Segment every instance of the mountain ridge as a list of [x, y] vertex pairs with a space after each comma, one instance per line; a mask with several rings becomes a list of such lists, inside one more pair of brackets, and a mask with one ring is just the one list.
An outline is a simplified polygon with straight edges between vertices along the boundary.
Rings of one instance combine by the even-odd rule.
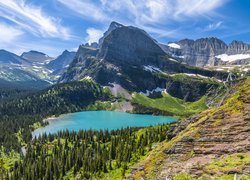
[[[231, 43], [227, 44], [223, 41], [218, 38], [214, 37], [210, 37], [206, 38], [202, 38], [194, 40], [190, 39], [184, 39], [179, 41], [173, 42], [168, 43], [167, 45], [161, 44], [161, 46], [164, 50], [167, 53], [179, 58], [189, 65], [201, 67], [208, 66], [215, 66], [228, 63], [229, 59], [221, 59], [217, 56], [225, 54], [229, 55], [246, 54], [250, 54], [250, 44], [245, 43], [241, 41], [233, 40]], [[249, 59], [248, 57], [246, 62], [241, 64], [250, 64], [250, 57]], [[175, 44], [179, 46], [178, 48], [171, 47], [171, 44]], [[239, 58], [235, 60], [237, 64], [237, 60], [243, 60]]]

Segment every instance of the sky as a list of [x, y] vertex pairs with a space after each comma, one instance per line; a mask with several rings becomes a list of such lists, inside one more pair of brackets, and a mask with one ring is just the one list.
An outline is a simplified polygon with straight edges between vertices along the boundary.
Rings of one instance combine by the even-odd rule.
[[135, 26], [145, 30], [155, 39], [161, 43], [165, 43], [177, 41], [185, 38], [194, 39], [205, 37], [217, 37], [229, 43], [233, 40], [239, 40], [250, 43], [250, 0], [41, 0], [0, 0], [0, 49], [4, 49], [15, 53], [19, 55], [23, 52], [31, 50], [35, 50], [43, 52], [51, 56], [57, 56], [62, 53], [65, 49], [76, 51], [80, 44], [95, 42], [100, 38], [107, 29], [110, 23], [114, 21], [127, 25]]

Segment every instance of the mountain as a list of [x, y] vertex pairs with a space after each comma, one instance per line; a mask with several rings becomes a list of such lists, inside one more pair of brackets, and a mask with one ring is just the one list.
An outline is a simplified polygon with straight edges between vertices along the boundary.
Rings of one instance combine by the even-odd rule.
[[64, 52], [55, 59], [51, 61], [47, 64], [46, 65], [47, 68], [51, 70], [56, 71], [57, 74], [62, 73], [69, 65], [73, 60], [76, 54], [76, 52], [70, 52], [67, 50], [64, 51]]
[[212, 66], [230, 64], [250, 64], [250, 45], [245, 43], [241, 41], [234, 41], [228, 45], [220, 39], [213, 37], [209, 38], [203, 38], [195, 40], [185, 39], [181, 40], [177, 42], [171, 42], [166, 45], [161, 44], [162, 49], [167, 53], [175, 57], [179, 58], [179, 60], [193, 66], [203, 67], [206, 66]]
[[[43, 84], [47, 86], [50, 83], [55, 83], [60, 76], [66, 69], [73, 59], [75, 55], [75, 52], [70, 52], [66, 50], [59, 56], [55, 59], [49, 56], [44, 53], [32, 50], [28, 52], [24, 52], [21, 56], [15, 54], [4, 50], [0, 50], [0, 75], [1, 85], [8, 85], [23, 88], [22, 85], [30, 85], [35, 86], [37, 85], [40, 89]], [[31, 82], [34, 82], [33, 85]]]
[[249, 167], [250, 157], [249, 153], [250, 141], [249, 131], [250, 123], [250, 79], [245, 78], [233, 85], [224, 96], [223, 101], [216, 106], [204, 111], [201, 113], [186, 119], [184, 119], [175, 124], [166, 132], [167, 140], [155, 147], [148, 157], [132, 169], [130, 175], [127, 179], [214, 179], [249, 179], [250, 170]]
[[54, 58], [50, 57], [47, 55], [41, 52], [36, 51], [32, 50], [31, 51], [22, 53], [22, 55], [20, 57], [32, 63], [36, 63], [43, 64], [47, 63], [53, 59]]
[[0, 86], [3, 87], [27, 88], [34, 89], [38, 89], [46, 87], [49, 83], [41, 78], [37, 75], [37, 72], [32, 70], [32, 65], [25, 59], [13, 53], [9, 52], [5, 50], [0, 50]]
[[[100, 48], [87, 47], [83, 45], [80, 46], [73, 61], [67, 70], [58, 81], [63, 82], [78, 81], [87, 77], [92, 79], [104, 86], [110, 86], [110, 84], [117, 84], [123, 88], [130, 92], [143, 92], [152, 91], [157, 88], [168, 89], [171, 95], [184, 99], [191, 100], [195, 100], [205, 94], [206, 94], [208, 89], [211, 88], [211, 84], [204, 84], [202, 91], [197, 83], [196, 92], [201, 92], [199, 96], [193, 97], [191, 92], [192, 86], [183, 86], [183, 81], [175, 77], [176, 74], [180, 74], [183, 76], [190, 76], [199, 74], [202, 77], [208, 78], [212, 77], [220, 79], [227, 77], [226, 73], [206, 70], [191, 67], [181, 63], [174, 58], [166, 54], [154, 39], [149, 36], [145, 31], [135, 27], [129, 26], [125, 26], [112, 22], [108, 31], [104, 33], [104, 37], [100, 41], [101, 42]], [[177, 83], [171, 83], [179, 81]]]
[[111, 32], [117, 28], [123, 27], [123, 25], [119, 23], [115, 22], [111, 22], [111, 23], [108, 29], [104, 34], [102, 38], [99, 39], [98, 46], [100, 47], [102, 44], [104, 40]]
[[2, 49], [0, 51], [0, 63], [3, 64], [23, 64], [21, 63], [25, 60], [24, 59], [15, 54]]

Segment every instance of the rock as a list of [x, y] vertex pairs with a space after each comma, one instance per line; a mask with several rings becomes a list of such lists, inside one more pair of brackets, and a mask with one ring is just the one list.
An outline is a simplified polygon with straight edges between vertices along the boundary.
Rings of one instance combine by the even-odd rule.
[[185, 39], [179, 41], [174, 43], [180, 46], [180, 48], [173, 48], [166, 45], [161, 45], [162, 49], [166, 52], [174, 56], [174, 57], [178, 57], [182, 59], [181, 61], [193, 66], [203, 67], [206, 66], [213, 66], [221, 64], [242, 65], [249, 64], [250, 62], [250, 58], [246, 59], [239, 59], [235, 61], [229, 62], [224, 62], [217, 58], [215, 57], [222, 54], [232, 55], [243, 54], [250, 54], [250, 44], [247, 44], [241, 41], [233, 41], [228, 45], [220, 39], [213, 37], [210, 38], [203, 38], [195, 40]]

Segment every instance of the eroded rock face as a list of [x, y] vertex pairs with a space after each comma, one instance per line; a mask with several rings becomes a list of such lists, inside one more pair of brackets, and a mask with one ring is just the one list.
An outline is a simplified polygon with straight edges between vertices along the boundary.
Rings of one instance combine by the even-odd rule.
[[185, 39], [179, 41], [174, 43], [180, 46], [180, 48], [176, 48], [170, 47], [166, 45], [161, 45], [162, 49], [166, 52], [176, 57], [182, 58], [179, 60], [181, 60], [190, 65], [195, 66], [201, 67], [208, 66], [214, 66], [220, 64], [234, 63], [235, 64], [248, 64], [249, 60], [248, 61], [240, 59], [237, 60], [237, 62], [225, 62], [221, 61], [218, 57], [217, 59], [216, 56], [224, 54], [230, 55], [245, 54], [249, 54], [250, 52], [250, 45], [241, 41], [233, 41], [228, 45], [224, 42], [221, 40], [217, 38], [212, 37], [210, 38], [203, 38], [195, 40]]
[[159, 56], [167, 55], [165, 53], [146, 32], [137, 28], [133, 27], [121, 27], [115, 29], [105, 38], [103, 42], [100, 50], [98, 54], [98, 58], [113, 62], [117, 62], [128, 63], [132, 65], [140, 65], [144, 64], [153, 65], [157, 65], [159, 60]]
[[250, 53], [250, 44], [247, 44], [241, 41], [237, 41], [236, 40], [232, 41], [229, 45], [227, 50], [227, 54], [231, 55], [236, 54], [241, 54]]
[[[182, 173], [186, 173], [191, 176], [198, 177], [219, 177], [224, 174], [232, 174], [236, 173], [240, 175], [250, 173], [250, 163], [240, 164], [233, 168], [225, 164], [222, 169], [213, 169], [213, 167], [209, 167], [209, 164], [227, 157], [234, 157], [239, 158], [241, 153], [249, 156], [250, 152], [250, 80], [242, 81], [239, 89], [237, 84], [230, 93], [230, 97], [220, 107], [207, 110], [200, 114], [189, 118], [172, 126], [167, 133], [168, 138], [172, 140], [165, 143], [156, 150], [143, 162], [138, 165], [144, 169], [142, 175], [150, 180], [151, 173], [156, 174], [157, 179], [166, 179], [166, 177], [173, 177], [178, 174]], [[149, 165], [154, 157], [155, 156], [159, 157], [154, 164]], [[134, 171], [130, 177], [136, 176], [138, 172]], [[160, 165], [156, 165], [158, 161]]]
[[[87, 77], [91, 78], [100, 84], [106, 86], [112, 83], [118, 84], [127, 90], [133, 92], [144, 92], [148, 89], [150, 91], [158, 87], [166, 89], [166, 82], [172, 82], [171, 77], [168, 78], [158, 75], [158, 73], [163, 74], [187, 73], [194, 74], [199, 74], [208, 77], [215, 77], [219, 79], [226, 77], [225, 72], [216, 72], [192, 67], [182, 64], [166, 54], [155, 40], [153, 39], [144, 31], [135, 27], [128, 26], [124, 26], [118, 23], [112, 22], [107, 32], [105, 32], [103, 38], [100, 39], [99, 48], [94, 48], [89, 46], [80, 46], [73, 61], [68, 69], [59, 80], [59, 82], [66, 82], [80, 80]], [[211, 84], [207, 86], [197, 82], [193, 87], [186, 85], [179, 85], [183, 83], [181, 82], [168, 87], [169, 93], [174, 96], [191, 101], [197, 100], [202, 96], [207, 93], [211, 86]], [[181, 91], [178, 90], [181, 86]]]

